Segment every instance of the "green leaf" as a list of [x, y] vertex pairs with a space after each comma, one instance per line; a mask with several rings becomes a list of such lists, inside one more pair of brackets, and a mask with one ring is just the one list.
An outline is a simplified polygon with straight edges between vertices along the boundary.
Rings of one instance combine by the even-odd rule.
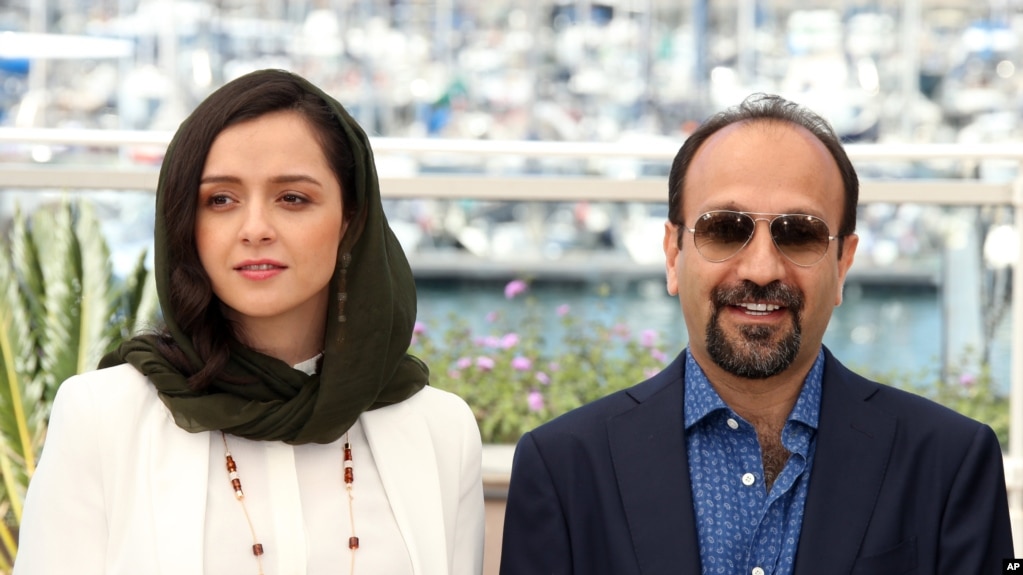
[[129, 338], [141, 332], [152, 329], [158, 316], [159, 304], [156, 289], [155, 274], [146, 268], [147, 251], [142, 251], [137, 258], [135, 266], [125, 279], [123, 288], [119, 294], [120, 313], [121, 319], [117, 324], [117, 332], [114, 337], [118, 340]]
[[110, 251], [97, 220], [88, 204], [83, 203], [75, 229], [76, 233], [77, 260], [81, 262], [78, 299], [78, 329], [75, 373], [82, 373], [96, 368], [100, 359], [110, 346], [112, 339], [109, 328], [115, 315], [116, 294], [112, 281], [112, 267], [110, 261]]
[[42, 370], [48, 398], [52, 399], [59, 383], [77, 372], [80, 329], [80, 312], [78, 301], [81, 288], [81, 264], [74, 232], [72, 206], [67, 201], [54, 210], [39, 210], [32, 216], [32, 236], [39, 250], [45, 293], [44, 300], [45, 312], [41, 328], [40, 346], [47, 351], [41, 355]]

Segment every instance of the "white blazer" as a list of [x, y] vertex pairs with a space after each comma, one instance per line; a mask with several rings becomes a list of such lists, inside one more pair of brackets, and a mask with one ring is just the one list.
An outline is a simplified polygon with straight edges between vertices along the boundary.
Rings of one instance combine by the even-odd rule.
[[[20, 532], [19, 551], [14, 568], [14, 575], [52, 575], [72, 572], [78, 575], [197, 575], [203, 573], [204, 529], [210, 454], [210, 432], [190, 433], [180, 429], [146, 377], [127, 364], [74, 376], [61, 385], [55, 400], [43, 455], [28, 490]], [[382, 482], [417, 575], [479, 575], [482, 569], [484, 515], [479, 430], [467, 405], [457, 396], [428, 386], [404, 402], [364, 413], [360, 418]]]

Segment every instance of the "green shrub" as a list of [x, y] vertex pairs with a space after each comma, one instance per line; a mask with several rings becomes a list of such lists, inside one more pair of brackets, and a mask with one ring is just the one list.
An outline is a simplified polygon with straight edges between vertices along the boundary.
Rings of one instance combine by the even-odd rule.
[[[431, 368], [431, 385], [460, 395], [473, 409], [485, 443], [514, 443], [525, 432], [554, 417], [579, 406], [639, 382], [660, 370], [679, 350], [662, 351], [657, 333], [649, 329], [633, 335], [625, 325], [580, 319], [567, 305], [547, 309], [530, 296], [527, 283], [516, 279], [505, 288], [505, 296], [521, 301], [521, 312], [511, 317], [487, 317], [485, 333], [474, 332], [466, 318], [452, 314], [439, 332], [427, 325], [417, 324], [411, 351], [424, 359]], [[969, 350], [942, 376], [940, 366], [920, 372], [871, 373], [869, 369], [854, 368], [867, 377], [923, 395], [994, 427], [1004, 449], [1008, 446], [1009, 411], [1007, 394], [1001, 393], [987, 366], [977, 366]], [[548, 317], [556, 317], [561, 329], [561, 341], [551, 341], [545, 328]]]
[[1003, 450], [1008, 451], [1010, 417], [1008, 392], [992, 378], [990, 366], [979, 362], [974, 351], [967, 348], [943, 373], [939, 365], [918, 371], [893, 371], [871, 374], [868, 368], [860, 372], [873, 379], [929, 398], [967, 416], [990, 425], [996, 433]]
[[[649, 329], [635, 335], [623, 324], [611, 324], [581, 319], [565, 304], [547, 310], [529, 295], [526, 282], [515, 280], [505, 290], [506, 297], [521, 299], [521, 311], [514, 318], [495, 316], [488, 318], [486, 333], [474, 333], [466, 319], [451, 314], [444, 330], [437, 334], [428, 326], [417, 324], [412, 350], [430, 365], [431, 385], [457, 394], [467, 401], [475, 413], [485, 443], [513, 443], [526, 431], [568, 410], [639, 382], [662, 368], [668, 359], [658, 344], [657, 334]], [[550, 341], [544, 325], [546, 317], [555, 317], [564, 335], [559, 342]]]

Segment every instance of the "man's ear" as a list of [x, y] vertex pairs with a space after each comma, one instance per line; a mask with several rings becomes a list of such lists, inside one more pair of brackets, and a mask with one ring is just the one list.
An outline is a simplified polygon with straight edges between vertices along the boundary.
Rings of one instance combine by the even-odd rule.
[[835, 306], [841, 305], [843, 298], [843, 292], [844, 284], [848, 271], [853, 263], [859, 237], [855, 234], [851, 234], [838, 240], [842, 242], [842, 254], [838, 261], [838, 279]]
[[669, 294], [674, 296], [678, 294], [678, 280], [676, 267], [680, 250], [679, 246], [678, 227], [670, 221], [665, 221], [664, 228], [663, 249], [665, 257], [666, 279], [666, 287]]

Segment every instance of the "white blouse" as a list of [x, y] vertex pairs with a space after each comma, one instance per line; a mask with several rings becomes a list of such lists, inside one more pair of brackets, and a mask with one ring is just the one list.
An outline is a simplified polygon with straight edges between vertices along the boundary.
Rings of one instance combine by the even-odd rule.
[[[347, 542], [352, 533], [347, 495], [343, 478], [343, 438], [331, 444], [309, 444], [293, 446], [282, 442], [257, 441], [226, 435], [227, 445], [236, 464], [255, 536], [264, 548], [262, 562], [265, 575], [349, 574], [352, 554]], [[353, 463], [353, 504], [355, 533], [359, 538], [359, 548], [354, 552], [356, 574], [412, 575], [410, 556], [387, 498], [361, 423], [357, 421], [349, 431]], [[259, 566], [252, 552], [253, 538], [241, 504], [235, 497], [226, 466], [224, 442], [219, 432], [210, 434], [210, 470], [205, 531], [204, 572], [222, 575], [257, 575]], [[294, 367], [308, 372], [314, 370], [317, 357]]]

